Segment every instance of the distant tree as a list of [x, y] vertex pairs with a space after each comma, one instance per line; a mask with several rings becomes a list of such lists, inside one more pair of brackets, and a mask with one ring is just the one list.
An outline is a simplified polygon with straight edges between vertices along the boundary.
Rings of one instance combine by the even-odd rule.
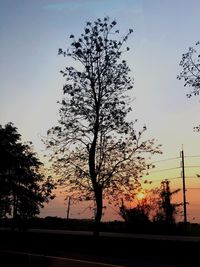
[[60, 182], [67, 186], [69, 194], [73, 193], [81, 200], [95, 200], [95, 233], [98, 234], [99, 224], [102, 218], [103, 198], [115, 199], [123, 193], [133, 191], [138, 185], [141, 172], [147, 169], [152, 164], [147, 165], [145, 158], [141, 153], [145, 152], [154, 153], [159, 152], [159, 146], [154, 148], [154, 140], [142, 141], [141, 139], [146, 127], [137, 134], [133, 127], [135, 123], [126, 121], [127, 114], [131, 111], [130, 102], [130, 98], [127, 93], [133, 88], [133, 82], [129, 75], [130, 70], [125, 60], [120, 60], [122, 53], [129, 50], [128, 47], [123, 50], [123, 46], [132, 32], [132, 28], [121, 40], [112, 39], [120, 32], [114, 29], [116, 21], [111, 22], [106, 16], [103, 20], [98, 19], [93, 23], [87, 22], [83, 33], [78, 39], [71, 35], [71, 47], [66, 52], [59, 48], [59, 54], [71, 57], [75, 62], [75, 67], [66, 67], [61, 73], [66, 79], [66, 83], [63, 88], [64, 97], [61, 103], [59, 125], [53, 128], [48, 131], [48, 147], [52, 148], [54, 152], [52, 158], [54, 162], [54, 169], [58, 172], [61, 177]]
[[129, 230], [133, 230], [136, 231], [140, 229], [143, 229], [144, 231], [144, 227], [148, 225], [150, 222], [149, 214], [150, 212], [151, 206], [146, 202], [145, 201], [141, 204], [139, 204], [132, 208], [128, 208], [125, 206], [123, 200], [121, 205], [119, 215], [123, 218], [127, 225], [129, 229]]
[[[187, 95], [188, 98], [191, 98], [193, 96], [198, 96], [200, 92], [200, 51], [199, 49], [200, 41], [196, 42], [195, 47], [189, 47], [189, 49], [187, 53], [182, 54], [182, 58], [179, 65], [182, 67], [182, 71], [180, 73], [177, 77], [180, 80], [184, 80], [185, 84], [183, 85], [191, 88], [191, 90]], [[194, 130], [200, 131], [200, 126], [196, 126], [198, 127], [194, 127]]]
[[14, 220], [19, 217], [23, 219], [32, 217], [40, 212], [39, 208], [42, 207], [44, 202], [48, 202], [53, 196], [52, 191], [54, 186], [49, 177], [47, 179], [41, 172], [42, 163], [38, 159], [32, 149], [31, 143], [23, 144], [21, 141], [21, 135], [17, 131], [17, 129], [11, 122], [3, 127], [0, 124], [0, 157], [1, 161], [0, 170], [0, 216], [4, 217], [12, 214]]
[[187, 95], [190, 99], [190, 97], [199, 95], [200, 89], [200, 51], [198, 51], [200, 43], [200, 42], [197, 42], [195, 46], [197, 47], [191, 47], [190, 46], [188, 52], [183, 54], [182, 56], [182, 60], [180, 62], [180, 66], [182, 67], [182, 71], [177, 77], [180, 81], [182, 78], [185, 82], [184, 86], [188, 86], [191, 87], [191, 91]]
[[177, 208], [181, 205], [183, 204], [179, 203], [172, 203], [172, 196], [180, 191], [180, 189], [179, 189], [172, 191], [171, 192], [170, 186], [170, 182], [167, 180], [165, 180], [161, 182], [161, 184], [159, 192], [159, 197], [160, 197], [157, 203], [157, 213], [154, 218], [154, 220], [155, 222], [164, 223], [168, 225], [174, 224], [175, 222], [175, 215], [176, 215], [178, 211]]

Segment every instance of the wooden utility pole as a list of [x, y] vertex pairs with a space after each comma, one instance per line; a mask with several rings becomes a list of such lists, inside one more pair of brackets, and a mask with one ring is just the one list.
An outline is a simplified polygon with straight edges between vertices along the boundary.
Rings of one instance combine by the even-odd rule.
[[185, 172], [184, 159], [184, 155], [183, 146], [182, 148], [181, 154], [182, 162], [182, 171], [183, 187], [183, 197], [184, 213], [184, 220], [185, 232], [187, 229], [187, 215], [186, 204], [187, 206], [186, 198], [186, 194], [185, 179]]
[[68, 203], [67, 214], [67, 222], [69, 219], [70, 205], [71, 197], [69, 195], [68, 199]]

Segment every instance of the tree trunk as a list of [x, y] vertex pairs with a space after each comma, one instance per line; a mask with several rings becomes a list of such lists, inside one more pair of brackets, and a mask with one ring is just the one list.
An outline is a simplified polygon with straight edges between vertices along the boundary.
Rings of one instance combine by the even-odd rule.
[[13, 214], [12, 219], [12, 231], [14, 231], [16, 227], [17, 212], [17, 197], [15, 193], [13, 193], [13, 212], [12, 216]]
[[95, 200], [96, 206], [96, 210], [94, 226], [94, 235], [97, 236], [99, 235], [100, 224], [102, 215], [102, 210], [103, 206], [102, 202], [102, 189], [97, 180], [96, 163], [96, 149], [98, 136], [99, 128], [99, 104], [97, 104], [96, 111], [96, 121], [94, 127], [94, 136], [93, 141], [90, 148], [89, 153], [89, 165], [90, 175], [93, 187]]
[[103, 206], [102, 189], [98, 187], [98, 188], [95, 192], [96, 211], [94, 225], [94, 236], [99, 236], [100, 226], [102, 215]]

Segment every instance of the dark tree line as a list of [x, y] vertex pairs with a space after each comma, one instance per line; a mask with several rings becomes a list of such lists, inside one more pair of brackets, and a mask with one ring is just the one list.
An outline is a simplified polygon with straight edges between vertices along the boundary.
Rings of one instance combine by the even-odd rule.
[[30, 218], [38, 214], [43, 206], [43, 203], [47, 202], [54, 197], [52, 193], [54, 186], [51, 181], [50, 177], [46, 178], [41, 169], [42, 165], [33, 150], [31, 143], [23, 143], [21, 140], [21, 136], [18, 132], [16, 127], [12, 123], [8, 123], [4, 127], [0, 125], [0, 218], [12, 217], [13, 221]]

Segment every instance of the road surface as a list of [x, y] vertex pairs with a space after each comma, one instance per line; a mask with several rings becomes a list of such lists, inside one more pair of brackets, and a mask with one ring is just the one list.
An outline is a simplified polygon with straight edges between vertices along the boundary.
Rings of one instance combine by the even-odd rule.
[[[8, 260], [12, 261], [21, 267], [23, 266], [50, 267], [81, 267], [101, 266], [152, 267], [179, 267], [181, 266], [188, 267], [199, 266], [194, 263], [199, 261], [199, 257], [200, 237], [178, 236], [150, 235], [119, 233], [100, 233], [99, 239], [92, 236], [92, 232], [78, 231], [31, 229], [26, 232], [13, 232], [3, 229], [0, 232], [0, 267], [14, 266], [9, 264], [3, 265], [3, 260]], [[22, 263], [26, 261], [24, 265]]]

